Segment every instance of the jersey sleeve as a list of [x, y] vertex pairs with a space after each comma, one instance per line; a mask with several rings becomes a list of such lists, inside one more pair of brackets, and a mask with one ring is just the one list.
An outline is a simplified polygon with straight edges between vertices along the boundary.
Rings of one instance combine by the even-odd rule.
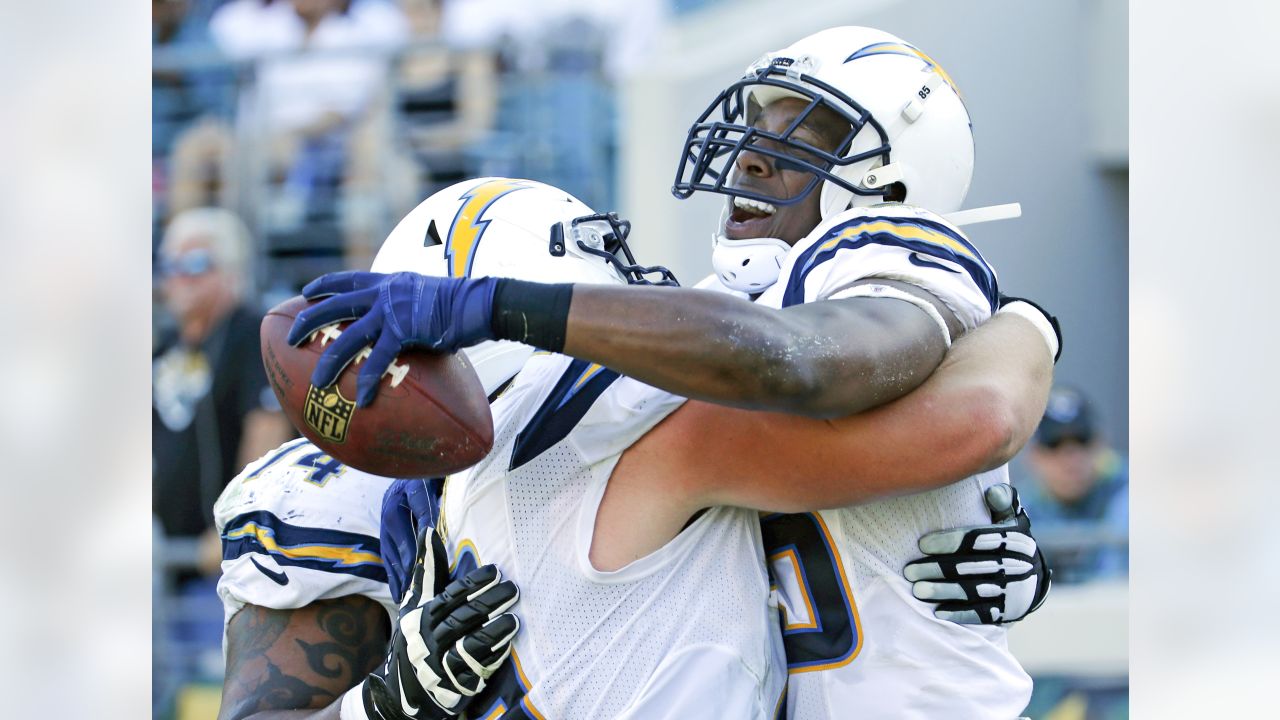
[[509, 470], [521, 467], [566, 438], [588, 412], [603, 392], [618, 380], [620, 374], [598, 364], [557, 354], [537, 353], [528, 361], [509, 390], [492, 404], [496, 436], [515, 432], [509, 459]]
[[285, 444], [251, 464], [229, 484], [214, 506], [215, 523], [222, 540], [223, 556], [218, 591], [227, 621], [246, 603], [274, 609], [299, 609], [315, 601], [359, 594], [371, 598], [393, 612], [386, 567], [380, 549], [380, 522], [383, 496], [392, 481], [345, 466], [302, 438]]
[[622, 376], [602, 393], [574, 430], [572, 440], [577, 451], [586, 463], [594, 463], [622, 452], [635, 443], [660, 422], [686, 402], [686, 398], [646, 384], [629, 377]]
[[960, 230], [935, 214], [908, 206], [894, 206], [890, 208], [854, 208], [823, 223], [791, 253], [783, 270], [781, 307], [842, 297], [859, 280], [881, 278], [902, 281], [927, 290], [953, 311], [966, 329], [972, 329], [989, 318], [997, 306], [998, 288], [995, 272]]
[[[493, 405], [496, 433], [501, 434], [507, 425], [520, 428], [511, 449], [509, 469], [519, 468], [568, 437], [585, 461], [593, 463], [622, 451], [684, 402], [685, 398], [652, 387], [598, 364], [561, 355], [535, 356], [526, 365], [509, 392], [512, 398], [499, 398]], [[514, 400], [520, 406], [513, 410], [508, 407], [508, 400]]]

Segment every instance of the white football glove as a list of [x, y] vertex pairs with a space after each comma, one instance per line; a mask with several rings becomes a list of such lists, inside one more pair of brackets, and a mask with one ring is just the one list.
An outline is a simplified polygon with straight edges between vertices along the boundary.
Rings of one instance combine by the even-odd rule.
[[917, 544], [926, 557], [908, 563], [902, 574], [913, 583], [912, 592], [917, 599], [938, 605], [933, 614], [940, 619], [965, 624], [1000, 624], [1018, 621], [1037, 609], [1043, 602], [1051, 586], [1051, 574], [1031, 532], [1030, 519], [1019, 503], [1016, 489], [1002, 482], [987, 489], [983, 497], [992, 514], [993, 524], [936, 531], [922, 537]]
[[495, 565], [485, 565], [448, 584], [441, 592], [423, 602], [423, 590], [428, 578], [433, 590], [449, 579], [442, 542], [433, 527], [425, 529], [421, 536], [411, 584], [403, 599], [386, 662], [365, 679], [362, 692], [363, 710], [370, 720], [414, 720], [451, 718], [465, 710], [470, 699], [484, 688], [487, 680], [510, 654], [512, 641], [519, 628], [518, 617], [506, 611], [518, 600], [518, 589], [509, 581], [503, 581]]

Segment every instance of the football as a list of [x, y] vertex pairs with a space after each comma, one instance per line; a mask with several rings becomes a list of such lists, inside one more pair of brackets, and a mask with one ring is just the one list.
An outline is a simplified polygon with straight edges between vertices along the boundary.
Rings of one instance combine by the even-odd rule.
[[272, 387], [290, 421], [306, 438], [341, 462], [371, 474], [397, 478], [436, 477], [462, 470], [480, 461], [493, 445], [493, 424], [488, 402], [479, 378], [464, 355], [409, 351], [400, 354], [383, 376], [377, 397], [367, 409], [355, 405], [357, 372], [368, 348], [344, 369], [335, 385], [323, 389], [312, 386], [309, 379], [320, 354], [348, 323], [341, 323], [318, 330], [299, 347], [293, 347], [285, 340], [297, 314], [311, 303], [298, 295], [269, 310], [261, 323], [261, 347], [266, 372]]

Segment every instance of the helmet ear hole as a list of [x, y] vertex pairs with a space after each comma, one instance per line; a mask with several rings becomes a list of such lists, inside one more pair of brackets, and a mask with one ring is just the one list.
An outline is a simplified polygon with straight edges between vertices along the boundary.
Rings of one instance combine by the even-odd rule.
[[444, 244], [440, 236], [434, 219], [432, 219], [429, 224], [424, 242], [424, 247], [429, 247]]
[[907, 194], [907, 187], [901, 182], [894, 182], [888, 186], [887, 190], [884, 195], [884, 200], [888, 202], [896, 202], [900, 203], [905, 202]]

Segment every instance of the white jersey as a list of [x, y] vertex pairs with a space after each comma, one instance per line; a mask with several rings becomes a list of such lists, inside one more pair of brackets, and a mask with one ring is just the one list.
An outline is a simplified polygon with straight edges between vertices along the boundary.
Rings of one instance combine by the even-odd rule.
[[[991, 522], [982, 490], [1008, 478], [1004, 467], [935, 490], [841, 509], [762, 517], [766, 552], [784, 614], [784, 640], [789, 668], [788, 715], [794, 720], [841, 717], [878, 718], [1012, 718], [1018, 716], [1029, 700], [1032, 682], [1008, 650], [1004, 627], [960, 625], [935, 619], [932, 605], [915, 600], [902, 571], [907, 562], [920, 556], [917, 540], [930, 531]], [[960, 231], [935, 214], [909, 206], [885, 205], [849, 210], [822, 223], [787, 255], [778, 282], [756, 300], [763, 305], [781, 307], [849, 296], [851, 282], [876, 277], [898, 280], [926, 289], [943, 302], [969, 330], [988, 319], [997, 306], [996, 276]]]
[[284, 444], [246, 467], [225, 489], [214, 506], [216, 527], [223, 540], [222, 574], [217, 588], [224, 607], [224, 624], [246, 604], [275, 609], [298, 609], [316, 601], [360, 594], [381, 604], [394, 619], [397, 609], [388, 589], [387, 572], [380, 550], [381, 498], [392, 481], [345, 466], [302, 438]]
[[522, 591], [515, 610], [523, 625], [514, 642], [514, 693], [475, 704], [472, 717], [595, 718], [768, 718], [778, 711], [785, 675], [775, 606], [771, 606], [757, 512], [723, 507], [706, 510], [664, 547], [614, 572], [597, 571], [588, 558], [597, 510], [610, 475], [621, 453], [684, 400], [592, 364], [554, 355], [539, 355], [530, 360], [508, 391], [493, 402], [496, 436], [494, 451], [479, 465], [447, 480], [439, 525], [458, 573], [476, 564], [495, 563]]

